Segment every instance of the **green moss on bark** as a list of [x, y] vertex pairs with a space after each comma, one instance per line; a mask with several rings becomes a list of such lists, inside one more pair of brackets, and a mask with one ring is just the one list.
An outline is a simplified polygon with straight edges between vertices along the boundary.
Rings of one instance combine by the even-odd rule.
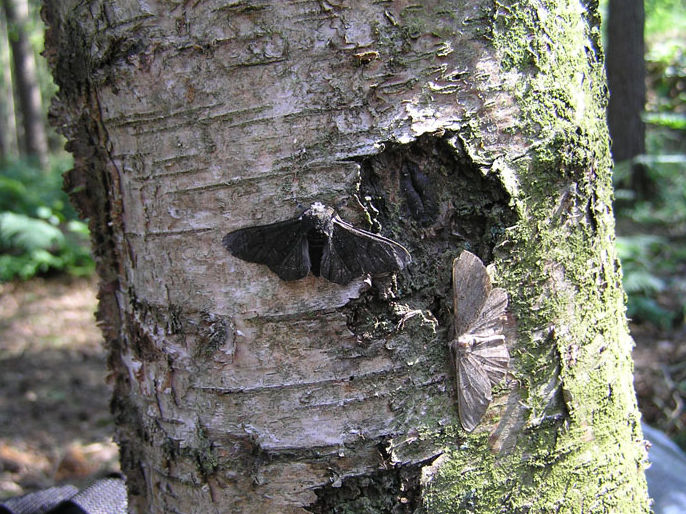
[[[503, 72], [519, 74], [511, 93], [520, 108], [519, 127], [530, 149], [526, 156], [510, 162], [518, 178], [519, 190], [511, 193], [522, 219], [508, 234], [508, 247], [495, 254], [499, 281], [510, 291], [511, 307], [518, 320], [519, 338], [514, 357], [516, 374], [527, 411], [526, 422], [511, 453], [497, 455], [491, 452], [485, 435], [472, 436], [439, 470], [425, 498], [430, 512], [650, 512], [644, 476], [645, 456], [632, 380], [631, 341], [627, 333], [621, 275], [615, 251], [610, 160], [605, 116], [606, 90], [595, 7], [576, 2], [540, 1], [495, 3], [492, 21], [493, 44], [500, 56]], [[545, 394], [552, 379], [558, 381], [553, 393]]]

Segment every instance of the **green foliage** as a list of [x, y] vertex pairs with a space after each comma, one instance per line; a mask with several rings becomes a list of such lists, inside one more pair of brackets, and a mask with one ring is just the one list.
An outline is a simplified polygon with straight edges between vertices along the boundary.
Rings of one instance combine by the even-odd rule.
[[686, 280], [682, 280], [671, 278], [686, 255], [686, 248], [672, 244], [665, 236], [638, 234], [632, 236], [618, 237], [617, 242], [618, 253], [623, 265], [624, 278], [623, 282], [628, 298], [628, 316], [637, 321], [647, 321], [663, 329], [670, 329], [683, 311], [686, 304], [675, 306], [667, 302], [661, 304], [660, 300], [664, 297], [683, 298], [686, 291]]
[[[683, 130], [684, 126], [684, 117], [686, 113], [686, 53], [680, 40], [679, 45], [668, 52], [651, 50], [646, 57], [647, 83], [649, 91], [646, 108], [651, 113], [646, 120], [649, 124], [656, 122], [660, 124]], [[659, 43], [656, 47], [661, 49], [663, 43]], [[686, 37], [686, 29], [681, 37]]]
[[6, 162], [0, 169], [0, 281], [29, 278], [35, 275], [52, 271], [61, 271], [77, 275], [86, 275], [94, 270], [88, 247], [88, 230], [86, 224], [78, 219], [65, 194], [61, 189], [62, 173], [71, 166], [71, 158], [67, 156], [54, 159], [49, 172], [45, 173], [25, 161]]
[[668, 112], [661, 112], [659, 113], [646, 113], [643, 118], [646, 123], [661, 127], [677, 130], [686, 130], [686, 115]]
[[[677, 323], [683, 322], [686, 311], [686, 228], [686, 176], [683, 172], [684, 155], [668, 156], [644, 156], [640, 159], [656, 189], [656, 194], [647, 199], [637, 200], [632, 190], [617, 188], [616, 193], [618, 222], [626, 236], [618, 238], [617, 245], [624, 272], [624, 287], [628, 296], [628, 316], [637, 321], [646, 321], [664, 329], [670, 329]], [[616, 169], [616, 184], [626, 179], [628, 163], [620, 163]]]
[[57, 227], [41, 219], [31, 218], [25, 215], [8, 212], [0, 212], [0, 248], [5, 254], [14, 251], [23, 252], [38, 249], [43, 249], [47, 250], [60, 247], [64, 244], [64, 236], [61, 230]]
[[644, 0], [645, 14], [645, 36], [650, 48], [649, 55], [649, 60], [672, 60], [673, 53], [683, 47], [683, 32], [686, 25], [686, 11], [683, 0]]
[[682, 173], [686, 166], [686, 154], [675, 154], [671, 155], [643, 155], [636, 158], [633, 162], [643, 165], [648, 178], [655, 186], [656, 192], [647, 199], [637, 200], [634, 192], [624, 186], [630, 182], [631, 162], [618, 163], [615, 168], [614, 182], [616, 187], [615, 194], [618, 201], [617, 212], [620, 217], [630, 220], [641, 230], [651, 233], [657, 228], [675, 235], [681, 233], [686, 235], [686, 174]]
[[[686, 53], [683, 48], [683, 41], [686, 36], [686, 11], [683, 0], [645, 0], [646, 25], [645, 30], [646, 41], [647, 101], [643, 118], [646, 124], [646, 154], [639, 156], [632, 162], [621, 162], [616, 164], [614, 177], [618, 231], [628, 235], [618, 238], [618, 248], [624, 271], [624, 287], [628, 296], [628, 315], [635, 320], [648, 322], [666, 330], [683, 321], [686, 307], [686, 175], [683, 171], [686, 167]], [[631, 189], [632, 167], [636, 164], [641, 165], [648, 183], [652, 185], [652, 191], [635, 191]]]

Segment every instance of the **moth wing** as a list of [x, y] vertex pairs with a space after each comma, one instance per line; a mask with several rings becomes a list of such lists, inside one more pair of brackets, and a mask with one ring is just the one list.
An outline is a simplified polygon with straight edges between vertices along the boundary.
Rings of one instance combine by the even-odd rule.
[[500, 335], [496, 336], [491, 336], [482, 340], [477, 341], [472, 347], [471, 352], [471, 356], [478, 361], [485, 372], [490, 382], [493, 386], [499, 383], [505, 376], [509, 368], [509, 362], [510, 358], [509, 353], [504, 336]]
[[501, 288], [494, 288], [488, 295], [478, 315], [468, 327], [468, 333], [484, 336], [498, 334], [502, 334], [506, 311], [508, 304], [508, 296], [506, 291]]
[[282, 279], [287, 281], [300, 279], [306, 276], [310, 270], [310, 262], [307, 235], [299, 218], [296, 218], [272, 224], [254, 227], [249, 227], [229, 233], [223, 239], [223, 244], [232, 255], [247, 261], [266, 265]]
[[287, 281], [297, 280], [307, 276], [311, 268], [308, 243], [307, 237], [303, 234], [291, 247], [289, 252], [285, 255], [281, 263], [274, 265], [269, 265], [269, 268], [279, 276], [282, 280]]
[[491, 291], [491, 283], [485, 267], [480, 259], [469, 251], [463, 251], [458, 258], [454, 259], [452, 272], [453, 278], [454, 310], [454, 328], [456, 336], [467, 333], [478, 318]]
[[325, 244], [322, 255], [320, 274], [328, 280], [340, 284], [346, 284], [356, 277], [369, 273], [373, 275], [388, 272], [398, 271], [411, 262], [410, 254], [403, 246], [385, 237], [363, 230], [355, 228], [335, 215], [333, 219], [333, 228], [331, 236]]
[[456, 361], [458, 408], [461, 425], [466, 431], [470, 432], [478, 425], [492, 400], [491, 387], [491, 382], [479, 359], [474, 356], [469, 350], [457, 350]]

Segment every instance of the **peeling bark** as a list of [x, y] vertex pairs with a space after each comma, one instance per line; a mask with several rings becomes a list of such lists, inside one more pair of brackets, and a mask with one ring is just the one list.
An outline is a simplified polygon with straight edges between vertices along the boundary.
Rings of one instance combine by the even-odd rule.
[[[640, 429], [631, 380], [630, 352], [613, 240], [606, 127], [598, 122], [605, 95], [596, 80], [603, 75], [594, 23], [574, 4], [551, 7], [533, 2], [510, 12], [506, 5], [481, 2], [363, 3], [142, 2], [49, 2], [45, 8], [48, 56], [61, 91], [52, 111], [76, 158], [64, 183], [91, 226], [101, 281], [99, 317], [109, 349], [118, 440], [133, 510], [143, 512], [285, 512], [542, 511], [568, 504], [569, 511], [606, 510], [641, 512], [647, 508]], [[315, 277], [285, 283], [265, 268], [229, 256], [221, 238], [234, 229], [292, 218], [316, 200], [335, 207], [344, 219], [398, 241], [410, 251], [414, 262], [394, 277], [360, 278], [343, 287]], [[519, 329], [511, 349], [513, 376], [507, 386], [494, 389], [494, 399], [479, 427], [468, 435], [459, 426], [449, 351], [452, 315], [451, 262], [464, 248], [490, 263], [496, 285], [507, 289]], [[553, 44], [585, 59], [543, 63]], [[546, 23], [559, 23], [557, 37]]]

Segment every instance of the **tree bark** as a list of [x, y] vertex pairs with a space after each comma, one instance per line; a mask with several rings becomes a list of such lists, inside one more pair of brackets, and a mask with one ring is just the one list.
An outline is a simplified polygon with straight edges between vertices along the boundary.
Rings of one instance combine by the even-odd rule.
[[16, 137], [16, 131], [14, 111], [14, 104], [12, 88], [12, 82], [10, 70], [10, 58], [8, 34], [6, 21], [4, 15], [4, 10], [0, 14], [0, 128], [0, 161], [17, 156], [18, 152]]
[[[611, 148], [613, 158], [617, 163], [630, 160], [639, 155], [645, 153], [645, 127], [641, 117], [644, 110], [646, 91], [645, 83], [644, 4], [643, 0], [610, 0], [608, 6], [607, 35], [607, 53], [606, 64], [608, 85], [610, 92], [608, 107], [608, 123], [612, 141]], [[639, 163], [631, 163], [631, 186], [640, 197], [650, 197], [654, 191], [645, 166]]]
[[48, 152], [45, 122], [42, 109], [40, 90], [37, 79], [35, 57], [29, 42], [26, 28], [28, 21], [28, 0], [3, 0], [4, 10], [10, 33], [10, 44], [12, 52], [13, 72], [15, 86], [15, 92], [19, 101], [19, 110], [21, 118], [22, 136], [20, 140], [25, 154], [38, 160], [42, 168], [47, 168], [47, 156]]
[[[76, 159], [65, 185], [90, 224], [101, 282], [99, 316], [110, 355], [117, 432], [132, 510], [140, 512], [603, 512], [649, 512], [644, 476], [645, 453], [632, 381], [632, 365], [614, 236], [608, 135], [603, 113], [605, 98], [597, 13], [574, 2], [424, 2], [420, 3], [246, 2], [79, 2], [71, 0], [45, 4], [46, 52], [61, 91], [52, 111]], [[222, 246], [222, 236], [235, 229], [291, 219], [316, 200], [336, 208], [343, 219], [398, 241], [411, 251], [413, 263], [394, 277], [361, 278], [344, 287], [313, 276], [286, 283], [266, 268], [231, 257]], [[449, 344], [452, 338], [451, 261], [467, 248], [489, 265], [495, 285], [507, 289], [517, 334], [510, 336], [511, 375], [472, 434], [460, 429]]]

